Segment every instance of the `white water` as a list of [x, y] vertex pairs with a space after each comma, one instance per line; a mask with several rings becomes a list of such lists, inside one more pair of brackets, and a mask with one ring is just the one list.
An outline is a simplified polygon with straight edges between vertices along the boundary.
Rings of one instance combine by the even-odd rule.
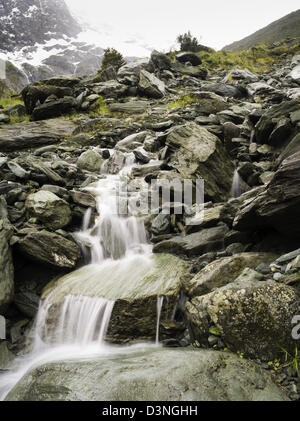
[[237, 170], [235, 170], [233, 178], [231, 193], [231, 197], [236, 198], [237, 198], [242, 194], [241, 183], [241, 178]]
[[[98, 296], [72, 295], [66, 295], [59, 311], [55, 326], [48, 326], [47, 321], [51, 312], [51, 299], [55, 289], [40, 304], [33, 331], [33, 348], [31, 353], [16, 359], [13, 370], [0, 376], [0, 400], [4, 400], [8, 393], [27, 371], [41, 364], [60, 359], [79, 358], [111, 354], [136, 350], [137, 346], [127, 347], [116, 347], [105, 345], [105, 338], [115, 301], [105, 299]], [[82, 248], [87, 260], [91, 263], [87, 267], [95, 275], [99, 271], [98, 281], [101, 288], [101, 276], [109, 270], [111, 275], [110, 279], [113, 285], [116, 276], [125, 278], [128, 269], [133, 267], [134, 262], [135, 277], [147, 270], [151, 253], [151, 246], [148, 242], [144, 225], [139, 219], [131, 215], [119, 216], [115, 193], [120, 180], [130, 176], [130, 172], [134, 162], [132, 158], [133, 154], [129, 154], [125, 166], [118, 175], [110, 175], [86, 189], [95, 195], [97, 202], [98, 217], [92, 222], [92, 209], [87, 210], [82, 222], [82, 230], [74, 234]], [[157, 307], [156, 343], [148, 346], [157, 346], [159, 342], [159, 328], [163, 302], [163, 297], [158, 295]], [[88, 286], [89, 279], [82, 277], [80, 290]]]
[[156, 335], [156, 343], [158, 346], [159, 342], [159, 330], [160, 324], [161, 312], [163, 304], [164, 297], [163, 296], [159, 296], [157, 300], [157, 318]]

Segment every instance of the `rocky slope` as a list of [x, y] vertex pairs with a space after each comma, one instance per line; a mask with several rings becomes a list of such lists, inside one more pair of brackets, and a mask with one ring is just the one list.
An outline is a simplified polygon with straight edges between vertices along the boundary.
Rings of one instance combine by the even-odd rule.
[[[131, 293], [126, 294], [117, 281], [113, 295], [118, 304], [113, 312], [107, 339], [123, 344], [125, 327], [127, 339], [155, 340], [155, 295], [166, 296], [160, 327], [160, 336], [165, 346], [193, 347], [204, 359], [218, 365], [219, 359], [230, 361], [238, 374], [244, 365], [254, 387], [245, 397], [242, 375], [234, 374], [232, 382], [238, 385], [238, 398], [257, 399], [265, 397], [283, 400], [300, 398], [300, 383], [290, 363], [280, 364], [282, 347], [293, 356], [298, 343], [292, 336], [293, 318], [299, 314], [300, 274], [299, 206], [300, 160], [299, 142], [300, 120], [300, 99], [299, 56], [286, 60], [282, 66], [274, 66], [270, 73], [258, 76], [244, 70], [222, 71], [212, 75], [200, 66], [171, 61], [165, 54], [153, 52], [151, 59], [135, 61], [122, 67], [118, 72], [111, 68], [98, 76], [79, 78], [55, 78], [29, 85], [23, 91], [24, 106], [2, 109], [0, 117], [0, 195], [0, 245], [4, 258], [0, 282], [6, 294], [0, 295], [0, 310], [7, 320], [8, 339], [2, 344], [2, 369], [8, 368], [13, 353], [26, 351], [27, 334], [37, 310], [40, 297], [47, 298], [54, 285], [59, 286], [57, 295], [51, 296], [53, 309], [46, 328], [56, 321], [56, 310], [69, 292], [112, 297], [112, 290], [90, 290], [87, 283], [79, 284], [83, 256], [74, 233], [81, 225], [86, 209], [91, 208], [93, 218], [97, 216], [95, 200], [87, 186], [105, 176], [99, 174], [101, 166], [110, 174], [117, 174], [124, 165], [128, 154], [135, 160], [131, 174], [137, 192], [143, 192], [152, 180], [204, 179], [204, 219], [199, 219], [194, 207], [187, 207], [171, 200], [171, 215], [165, 214], [163, 207], [154, 215], [142, 215], [155, 255], [155, 267], [148, 277], [141, 274], [141, 288], [135, 278]], [[77, 399], [77, 364], [62, 362], [41, 368], [44, 378], [35, 370], [8, 398], [12, 400], [28, 399], [28, 390], [45, 391], [44, 398]], [[191, 371], [204, 374], [207, 384], [226, 385], [232, 376], [223, 363], [221, 376], [209, 373], [200, 360]], [[64, 397], [51, 387], [54, 395], [47, 391], [46, 385], [59, 384], [66, 380], [73, 393]], [[30, 122], [7, 125], [14, 112], [30, 114]], [[85, 370], [101, 372], [99, 362], [94, 361], [81, 366], [84, 380]], [[228, 395], [208, 395], [206, 399], [236, 399], [228, 388]], [[182, 298], [173, 318], [169, 310], [180, 293]], [[271, 374], [260, 370], [270, 371], [284, 391], [271, 387]], [[240, 364], [232, 353], [255, 361]], [[143, 387], [150, 389], [153, 379], [143, 380]], [[109, 371], [119, 370], [119, 362], [110, 364]], [[175, 375], [170, 388], [175, 391], [178, 379]], [[221, 353], [209, 353], [203, 348], [213, 348]], [[75, 269], [76, 282], [67, 274]], [[92, 398], [99, 399], [100, 385]], [[68, 373], [63, 381], [60, 374], [62, 369]], [[165, 284], [167, 271], [172, 283]], [[148, 391], [144, 399], [155, 396]], [[164, 357], [156, 356], [163, 365]]]
[[300, 10], [291, 13], [265, 27], [261, 29], [241, 40], [233, 43], [224, 47], [223, 50], [235, 51], [239, 51], [251, 48], [258, 44], [268, 44], [275, 43], [284, 39], [289, 38], [300, 38]]

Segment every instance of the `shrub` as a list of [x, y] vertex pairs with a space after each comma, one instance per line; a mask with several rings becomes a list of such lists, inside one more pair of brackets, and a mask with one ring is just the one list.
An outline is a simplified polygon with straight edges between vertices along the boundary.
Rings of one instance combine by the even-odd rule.
[[180, 45], [180, 49], [181, 51], [185, 51], [198, 52], [200, 46], [196, 37], [193, 37], [190, 32], [189, 30], [187, 33], [180, 35], [177, 37], [177, 41]]
[[117, 70], [121, 67], [126, 64], [122, 54], [115, 49], [113, 48], [108, 48], [106, 49], [105, 49], [103, 58], [102, 62], [102, 66], [100, 70], [100, 72], [101, 72], [107, 68], [108, 66], [112, 66]]

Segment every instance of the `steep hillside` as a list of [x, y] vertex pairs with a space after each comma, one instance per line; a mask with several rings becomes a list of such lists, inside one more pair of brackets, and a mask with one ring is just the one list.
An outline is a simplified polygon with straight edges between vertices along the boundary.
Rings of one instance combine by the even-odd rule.
[[259, 30], [253, 34], [239, 41], [233, 43], [224, 47], [223, 50], [238, 51], [250, 48], [258, 44], [267, 43], [267, 44], [283, 40], [290, 37], [295, 38], [300, 38], [300, 9], [289, 14], [278, 20], [272, 23], [266, 27]]

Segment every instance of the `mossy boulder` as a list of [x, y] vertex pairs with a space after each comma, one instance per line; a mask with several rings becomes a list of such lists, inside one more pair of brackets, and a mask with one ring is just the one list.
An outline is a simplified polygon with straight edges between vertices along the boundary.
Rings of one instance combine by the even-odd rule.
[[281, 347], [294, 352], [295, 342], [292, 338], [291, 331], [292, 327], [291, 322], [297, 310], [297, 302], [299, 297], [295, 290], [291, 287], [271, 281], [263, 281], [253, 280], [252, 273], [248, 273], [233, 282], [206, 295], [196, 297], [186, 304], [186, 312], [192, 336], [201, 344], [207, 345], [211, 327], [215, 326], [221, 338], [227, 347], [233, 351], [243, 353], [247, 356], [267, 360], [271, 360], [281, 355]]

